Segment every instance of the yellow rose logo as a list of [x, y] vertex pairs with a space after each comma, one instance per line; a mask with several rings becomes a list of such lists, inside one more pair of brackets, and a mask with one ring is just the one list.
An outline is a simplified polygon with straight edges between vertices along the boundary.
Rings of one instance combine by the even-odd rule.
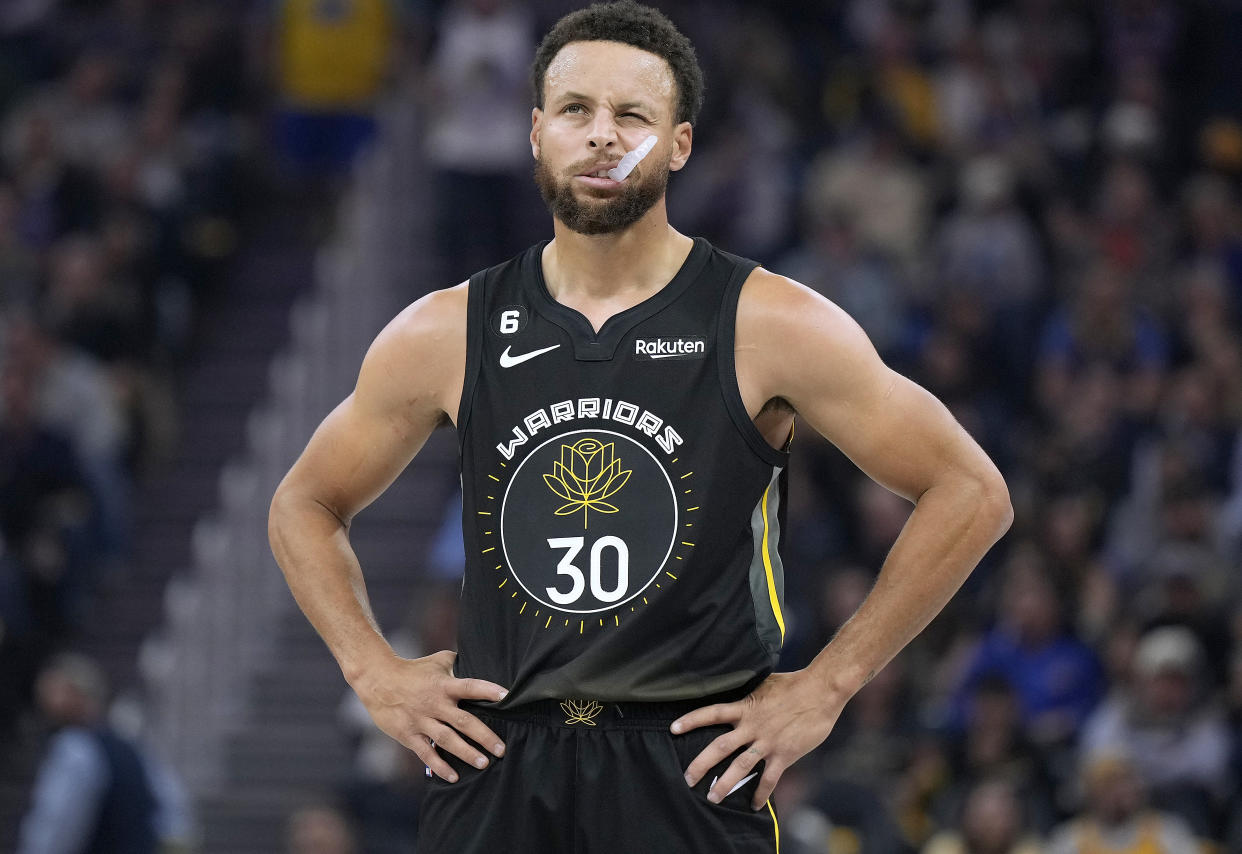
[[592, 726], [596, 725], [593, 719], [605, 708], [596, 700], [587, 701], [573, 700], [567, 700], [560, 703], [561, 708], [567, 714], [566, 724], [583, 723]]
[[559, 516], [571, 515], [579, 511], [583, 513], [584, 530], [588, 527], [590, 510], [607, 514], [618, 513], [618, 508], [607, 501], [624, 486], [632, 474], [632, 470], [622, 470], [620, 460], [616, 457], [614, 442], [605, 444], [594, 438], [583, 438], [571, 445], [561, 445], [560, 461], [554, 462], [553, 472], [542, 476], [549, 489], [566, 502], [554, 512]]

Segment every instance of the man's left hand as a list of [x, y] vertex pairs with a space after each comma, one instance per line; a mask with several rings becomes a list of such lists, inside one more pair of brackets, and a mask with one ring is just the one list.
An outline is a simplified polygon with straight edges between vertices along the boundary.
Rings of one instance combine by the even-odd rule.
[[832, 699], [820, 680], [806, 670], [789, 673], [773, 673], [745, 698], [731, 703], [711, 705], [693, 711], [674, 721], [670, 728], [673, 733], [680, 734], [700, 727], [721, 724], [733, 724], [733, 730], [716, 738], [692, 761], [685, 774], [687, 784], [693, 787], [707, 771], [744, 745], [750, 746], [735, 759], [710, 790], [708, 799], [717, 803], [754, 768], [760, 760], [765, 760], [765, 767], [751, 806], [758, 811], [767, 801], [785, 769], [824, 741], [834, 726], [844, 704], [844, 699]]

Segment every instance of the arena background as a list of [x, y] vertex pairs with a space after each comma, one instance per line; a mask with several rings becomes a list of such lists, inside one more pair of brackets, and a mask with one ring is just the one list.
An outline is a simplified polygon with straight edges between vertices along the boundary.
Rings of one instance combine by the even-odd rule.
[[[670, 181], [671, 222], [820, 290], [856, 316], [887, 360], [940, 396], [1004, 470], [1016, 505], [1016, 524], [941, 617], [855, 699], [828, 741], [787, 773], [776, 794], [784, 852], [1069, 851], [1063, 827], [1136, 775], [1157, 824], [1190, 829], [1206, 850], [1242, 851], [1242, 617], [1237, 570], [1242, 549], [1242, 352], [1237, 335], [1242, 296], [1242, 5], [1234, 0], [874, 0], [762, 3], [657, 2], [695, 42], [708, 79], [707, 101], [689, 167]], [[320, 419], [350, 388], [368, 341], [399, 307], [551, 233], [530, 179], [528, 66], [537, 36], [573, 3], [490, 0], [7, 0], [0, 9], [0, 851], [14, 850], [52, 724], [35, 706], [34, 675], [54, 654], [75, 650], [98, 662], [112, 684], [111, 726], [139, 743], [166, 771], [168, 849], [210, 852], [412, 852], [424, 767], [373, 729], [289, 595], [265, 543], [266, 506], [276, 483]], [[801, 668], [857, 605], [910, 508], [803, 430], [795, 443], [786, 559], [789, 632], [781, 669]], [[353, 535], [382, 624], [406, 656], [452, 647], [461, 552], [452, 437], [442, 430], [388, 494], [358, 519]]]

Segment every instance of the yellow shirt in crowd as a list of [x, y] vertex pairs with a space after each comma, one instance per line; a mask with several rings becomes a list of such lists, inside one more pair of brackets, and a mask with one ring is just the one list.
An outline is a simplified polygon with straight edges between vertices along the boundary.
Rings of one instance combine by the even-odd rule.
[[296, 106], [314, 110], [330, 110], [366, 107], [379, 92], [390, 60], [394, 23], [388, 0], [281, 0], [277, 15], [278, 83], [286, 101]]

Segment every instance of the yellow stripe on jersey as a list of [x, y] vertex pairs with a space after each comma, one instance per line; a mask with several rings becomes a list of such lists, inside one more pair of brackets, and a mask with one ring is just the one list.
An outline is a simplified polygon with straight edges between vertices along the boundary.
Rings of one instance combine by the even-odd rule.
[[768, 495], [771, 487], [770, 483], [764, 492], [762, 500], [762, 513], [764, 526], [761, 546], [763, 562], [765, 569], [770, 602], [781, 632], [781, 641], [783, 645], [786, 629], [776, 589], [769, 547]]
[[775, 839], [776, 854], [779, 854], [780, 850], [779, 835], [779, 825], [773, 808], [769, 799], [766, 804], [773, 819]]

